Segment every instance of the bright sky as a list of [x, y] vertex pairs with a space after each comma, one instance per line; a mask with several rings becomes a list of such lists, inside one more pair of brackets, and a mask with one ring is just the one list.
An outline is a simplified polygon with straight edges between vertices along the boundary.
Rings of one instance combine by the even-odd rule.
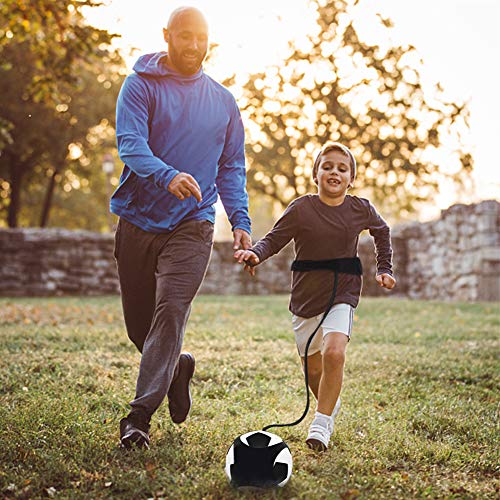
[[[361, 0], [358, 9], [361, 28], [369, 37], [377, 23], [376, 12], [392, 19], [396, 27], [390, 32], [394, 42], [414, 45], [424, 60], [425, 76], [429, 81], [442, 83], [447, 99], [469, 100], [471, 113], [471, 134], [465, 139], [472, 147], [476, 167], [474, 173], [475, 199], [451, 200], [446, 192], [437, 199], [438, 208], [446, 208], [453, 201], [467, 202], [490, 198], [500, 199], [500, 160], [497, 146], [500, 142], [500, 93], [499, 89], [500, 75], [500, 2], [496, 0], [421, 0], [416, 3], [411, 0]], [[206, 70], [217, 80], [234, 72], [238, 75], [261, 71], [269, 64], [278, 63], [286, 52], [288, 40], [295, 38], [301, 39], [314, 25], [314, 11], [306, 0], [141, 0], [106, 0], [107, 6], [88, 10], [88, 19], [92, 24], [122, 35], [119, 45], [125, 48], [135, 47], [140, 50], [127, 60], [130, 67], [139, 54], [166, 49], [161, 32], [171, 11], [180, 5], [194, 5], [204, 12], [209, 22], [211, 41], [219, 43], [212, 66]]]

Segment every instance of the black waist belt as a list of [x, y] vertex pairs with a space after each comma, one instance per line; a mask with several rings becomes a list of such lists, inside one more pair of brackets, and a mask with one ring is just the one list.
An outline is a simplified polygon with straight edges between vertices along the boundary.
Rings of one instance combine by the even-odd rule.
[[294, 260], [291, 267], [291, 271], [303, 271], [326, 270], [336, 271], [342, 273], [356, 275], [362, 275], [363, 271], [361, 261], [357, 256], [353, 258], [343, 258], [324, 260]]

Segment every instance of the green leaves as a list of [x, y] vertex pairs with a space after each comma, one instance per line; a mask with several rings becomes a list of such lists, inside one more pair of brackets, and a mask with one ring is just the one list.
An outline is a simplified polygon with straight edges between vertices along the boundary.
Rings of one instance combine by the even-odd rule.
[[[124, 64], [120, 55], [111, 45], [114, 35], [86, 24], [81, 8], [99, 5], [96, 1], [62, 0], [8, 0], [0, 5], [0, 31], [6, 35], [0, 38], [0, 91], [2, 98], [0, 117], [0, 217], [11, 227], [19, 225], [45, 225], [54, 196], [65, 205], [65, 196], [77, 186], [88, 185], [90, 177], [96, 177], [96, 196], [103, 199], [97, 203], [89, 197], [80, 197], [76, 213], [86, 213], [82, 207], [82, 201], [103, 212], [101, 219], [90, 209], [90, 227], [98, 231], [107, 225], [105, 211], [107, 193], [105, 180], [88, 168], [89, 156], [95, 156], [99, 166], [103, 148], [114, 147], [113, 126], [116, 97], [123, 78], [121, 74]], [[77, 163], [67, 156], [69, 149], [76, 144], [85, 153]], [[73, 228], [70, 208], [70, 216], [62, 209], [62, 224]], [[60, 181], [65, 181], [61, 193], [56, 189]], [[101, 125], [98, 137], [91, 130]]]
[[0, 8], [0, 29], [6, 36], [0, 38], [0, 54], [7, 47], [17, 44], [26, 44], [35, 62], [36, 71], [28, 87], [29, 94], [37, 101], [54, 102], [64, 91], [62, 87], [67, 83], [74, 84], [76, 80], [75, 68], [83, 61], [92, 62], [93, 58], [102, 56], [104, 51], [98, 47], [102, 44], [109, 46], [108, 50], [113, 51], [110, 46], [114, 35], [85, 24], [82, 7], [87, 6], [91, 7], [101, 4], [92, 0], [87, 1], [71, 0], [5, 0]]

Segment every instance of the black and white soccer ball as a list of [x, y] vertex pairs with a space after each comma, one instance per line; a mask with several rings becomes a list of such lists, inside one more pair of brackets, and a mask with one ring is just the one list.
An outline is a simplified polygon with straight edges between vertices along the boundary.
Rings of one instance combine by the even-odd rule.
[[292, 471], [292, 456], [286, 443], [278, 436], [272, 433], [264, 431], [253, 431], [242, 435], [235, 439], [227, 454], [225, 471], [232, 486], [239, 488], [266, 488], [283, 487], [291, 477]]

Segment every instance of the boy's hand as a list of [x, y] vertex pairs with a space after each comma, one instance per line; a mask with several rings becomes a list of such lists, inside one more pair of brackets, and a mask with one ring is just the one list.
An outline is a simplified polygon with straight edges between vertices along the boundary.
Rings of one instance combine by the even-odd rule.
[[238, 263], [244, 263], [244, 270], [250, 273], [250, 275], [255, 276], [255, 266], [259, 264], [260, 260], [256, 254], [250, 250], [237, 250], [234, 254], [234, 258], [237, 259]]
[[396, 285], [396, 281], [394, 277], [389, 274], [385, 273], [376, 276], [376, 280], [379, 284], [380, 286], [388, 289], [392, 289]]

